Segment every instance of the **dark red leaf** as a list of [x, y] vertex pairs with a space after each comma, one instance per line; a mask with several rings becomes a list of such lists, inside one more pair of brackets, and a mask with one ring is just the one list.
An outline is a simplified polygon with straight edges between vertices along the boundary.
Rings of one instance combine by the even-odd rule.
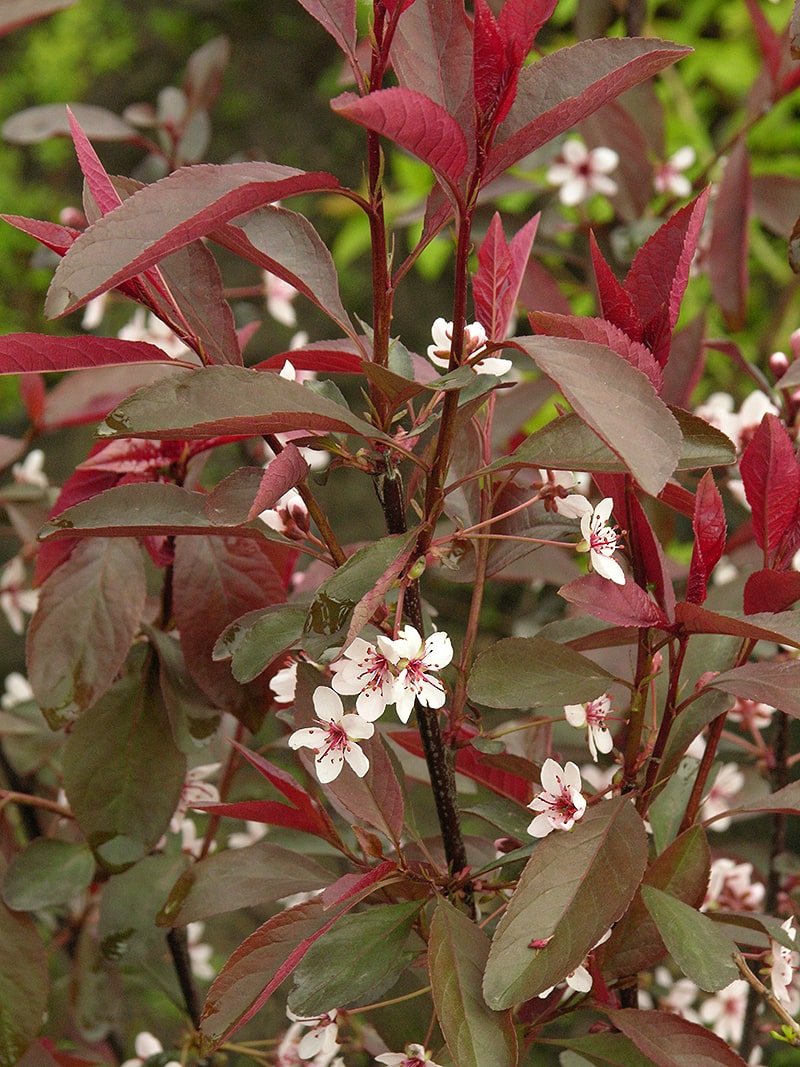
[[588, 574], [560, 587], [559, 594], [572, 604], [603, 620], [618, 626], [631, 627], [647, 627], [651, 626], [670, 629], [670, 621], [643, 589], [630, 579], [620, 586], [596, 574]]
[[348, 874], [339, 879], [324, 890], [322, 896], [323, 903], [326, 908], [345, 901], [389, 877], [397, 871], [397, 863], [392, 860], [386, 860], [365, 874]]
[[643, 341], [643, 328], [638, 309], [603, 257], [593, 233], [590, 236], [590, 246], [593, 266], [601, 309], [604, 318], [619, 328], [634, 341]]
[[473, 295], [476, 319], [484, 326], [490, 341], [504, 341], [513, 323], [516, 302], [540, 216], [536, 215], [517, 233], [510, 244], [506, 241], [499, 213], [495, 213], [478, 252], [479, 267], [473, 278]]
[[0, 335], [0, 374], [67, 371], [85, 368], [149, 362], [175, 363], [161, 348], [147, 342], [122, 340], [115, 338], [89, 336], [57, 337], [28, 333]]
[[749, 156], [745, 140], [740, 140], [728, 158], [714, 205], [713, 226], [709, 251], [709, 275], [713, 296], [723, 313], [727, 327], [734, 332], [743, 328], [747, 314], [749, 225], [752, 203]]
[[757, 543], [771, 563], [783, 537], [796, 522], [796, 515], [800, 493], [800, 471], [792, 442], [785, 427], [778, 417], [767, 413], [748, 444], [740, 461], [740, 471], [747, 499], [752, 511], [754, 535]]
[[745, 1061], [723, 1040], [701, 1024], [692, 1022], [673, 1013], [648, 1010], [624, 1009], [608, 1012], [611, 1022], [632, 1041], [636, 1048], [658, 1067], [694, 1067], [701, 1063], [722, 1067], [746, 1067]]
[[783, 43], [780, 36], [772, 27], [759, 6], [757, 0], [745, 0], [746, 5], [755, 30], [758, 43], [773, 82], [777, 86], [783, 63]]
[[743, 609], [746, 615], [762, 612], [781, 612], [790, 609], [800, 597], [800, 572], [792, 570], [782, 571], [763, 569], [749, 575], [746, 582], [743, 597]]
[[3, 214], [1, 218], [17, 229], [33, 237], [43, 245], [61, 256], [70, 248], [81, 231], [73, 228], [50, 222], [31, 219], [22, 216]]
[[281, 371], [286, 362], [290, 362], [296, 370], [335, 373], [362, 373], [362, 357], [358, 355], [355, 344], [350, 341], [322, 341], [311, 343], [301, 348], [289, 350], [270, 357], [254, 365], [252, 369]]
[[794, 612], [756, 614], [743, 617], [737, 614], [715, 612], [701, 606], [683, 601], [676, 604], [676, 622], [688, 633], [726, 634], [747, 639], [798, 644]]
[[620, 216], [627, 222], [635, 222], [643, 217], [652, 197], [653, 179], [652, 150], [648, 143], [643, 126], [647, 120], [638, 110], [633, 112], [616, 101], [611, 102], [581, 123], [579, 129], [587, 148], [592, 149], [604, 146], [616, 151], [620, 161], [614, 172], [614, 179], [617, 185], [617, 192], [610, 198]]
[[[500, 104], [503, 87], [507, 87], [509, 78], [513, 76], [516, 84], [516, 74], [508, 70], [504, 41], [494, 17], [485, 0], [475, 0], [473, 60], [473, 80], [477, 113], [480, 120], [486, 117], [494, 117], [494, 112]], [[504, 114], [508, 112], [512, 100], [508, 99]]]
[[714, 482], [713, 476], [710, 470], [705, 473], [696, 490], [693, 526], [695, 536], [686, 593], [686, 600], [700, 605], [705, 600], [709, 577], [724, 552], [727, 532], [724, 508], [721, 496]]
[[317, 20], [334, 39], [346, 56], [355, 59], [357, 39], [356, 12], [356, 0], [298, 0], [310, 15]]
[[211, 521], [223, 525], [237, 525], [251, 520], [267, 509], [272, 509], [280, 497], [304, 480], [310, 468], [294, 444], [288, 443], [282, 452], [271, 460], [265, 469], [258, 467], [242, 467], [231, 473], [210, 492], [205, 503], [206, 511]]
[[661, 396], [665, 402], [683, 409], [690, 409], [692, 394], [702, 375], [705, 364], [705, 347], [703, 342], [705, 331], [705, 314], [701, 313], [684, 327], [676, 332], [672, 339], [670, 359], [664, 371], [664, 384]]
[[70, 130], [81, 170], [94, 200], [102, 215], [106, 214], [120, 205], [122, 200], [111, 181], [101, 162], [71, 109], [67, 107]]

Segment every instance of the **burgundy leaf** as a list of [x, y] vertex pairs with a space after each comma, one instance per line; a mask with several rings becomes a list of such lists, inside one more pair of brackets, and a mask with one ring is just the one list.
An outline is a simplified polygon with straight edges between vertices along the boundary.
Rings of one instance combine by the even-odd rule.
[[588, 574], [560, 587], [559, 594], [570, 603], [613, 625], [629, 627], [658, 627], [669, 630], [670, 624], [666, 616], [642, 588], [629, 579], [622, 587], [596, 574]]
[[212, 522], [222, 525], [236, 525], [251, 521], [263, 511], [272, 508], [282, 495], [304, 480], [309, 470], [309, 466], [295, 446], [289, 442], [282, 452], [271, 460], [265, 469], [258, 467], [243, 467], [236, 470], [217, 485], [205, 499], [205, 510]]
[[372, 93], [368, 96], [361, 98], [351, 93], [342, 94], [331, 102], [332, 108], [339, 114], [364, 127], [387, 137], [428, 164], [436, 174], [453, 187], [465, 169], [468, 157], [466, 138], [456, 120], [433, 100], [416, 91], [400, 88], [391, 88]]
[[607, 1012], [612, 1024], [630, 1039], [639, 1051], [651, 1062], [659, 1067], [696, 1067], [701, 1063], [722, 1067], [746, 1067], [745, 1061], [722, 1039], [702, 1025], [668, 1012], [649, 1010], [624, 1009]]
[[4, 12], [4, 18], [0, 25], [0, 37], [4, 36], [20, 27], [52, 13], [72, 6], [77, 0], [16, 0]]
[[639, 312], [630, 296], [616, 277], [600, 251], [593, 233], [590, 236], [590, 247], [601, 310], [604, 318], [620, 329], [634, 341], [641, 342], [644, 335], [643, 326]]
[[651, 150], [642, 127], [641, 113], [629, 110], [616, 101], [612, 101], [580, 124], [579, 130], [588, 148], [593, 149], [604, 145], [617, 153], [620, 160], [613, 176], [618, 188], [611, 199], [617, 211], [626, 222], [635, 222], [645, 214], [652, 196], [653, 182], [653, 167]]
[[516, 97], [508, 115], [498, 131], [497, 140], [484, 174], [485, 183], [497, 177], [522, 158], [564, 132], [611, 100], [688, 54], [688, 49], [657, 39], [632, 38], [583, 41], [572, 47], [561, 49], [523, 69], [520, 73]]
[[61, 256], [70, 248], [81, 231], [73, 228], [50, 222], [31, 219], [22, 216], [3, 214], [0, 218], [21, 231], [33, 237], [43, 245]]
[[668, 219], [637, 253], [623, 285], [636, 306], [644, 331], [642, 340], [650, 347], [659, 363], [664, 366], [668, 359], [671, 334], [679, 315], [681, 302], [689, 277], [689, 271], [699, 237], [710, 192], [710, 187]]
[[676, 606], [676, 620], [679, 626], [688, 633], [726, 634], [750, 640], [764, 640], [776, 643], [784, 643], [800, 646], [800, 635], [797, 630], [795, 612], [763, 613], [743, 617], [739, 614], [715, 612], [698, 605], [680, 601]]
[[100, 160], [71, 109], [67, 106], [67, 112], [70, 130], [80, 167], [89, 189], [100, 211], [104, 215], [118, 207], [122, 201]]
[[392, 876], [398, 869], [397, 863], [393, 860], [385, 860], [369, 871], [361, 875], [353, 873], [344, 875], [325, 889], [322, 894], [322, 900], [326, 909], [336, 904], [347, 900], [353, 896]]
[[792, 570], [782, 571], [764, 569], [751, 573], [747, 579], [743, 595], [743, 608], [746, 615], [762, 612], [780, 612], [788, 610], [800, 597], [800, 572]]
[[41, 373], [28, 373], [19, 377], [18, 384], [20, 395], [30, 422], [38, 428], [42, 425], [44, 416], [47, 397], [45, 379]]
[[228, 64], [230, 56], [230, 41], [226, 36], [222, 35], [211, 39], [193, 52], [187, 63], [182, 87], [188, 101], [190, 110], [210, 109], [218, 97], [224, 72]]
[[[475, 0], [473, 60], [473, 80], [476, 106], [479, 120], [492, 113], [492, 109], [498, 107], [501, 103], [500, 95], [503, 87], [503, 80], [509, 76], [503, 38], [500, 32], [495, 19], [485, 0]], [[505, 107], [504, 114], [507, 112], [513, 99], [513, 92]]]
[[784, 660], [776, 662], [764, 662], [748, 663], [718, 675], [709, 682], [708, 686], [745, 699], [763, 702], [779, 709], [796, 718], [800, 718], [800, 660]]
[[770, 562], [783, 537], [795, 522], [800, 492], [800, 471], [792, 442], [785, 427], [778, 417], [767, 413], [748, 444], [740, 461], [740, 471], [748, 502], [751, 506], [755, 540]]
[[752, 203], [749, 158], [746, 142], [743, 138], [729, 155], [714, 205], [713, 226], [709, 251], [709, 275], [713, 296], [723, 313], [728, 330], [736, 331], [742, 329], [747, 315], [749, 225]]
[[[637, 497], [619, 492], [620, 502], [627, 501], [627, 507], [624, 511], [615, 504], [615, 515], [626, 515], [625, 522], [631, 542], [636, 545], [644, 568], [644, 586], [652, 589], [657, 602], [669, 620], [674, 619], [675, 603], [675, 594], [668, 562], [661, 544], [645, 511]], [[597, 481], [604, 495], [614, 495], [616, 500], [617, 494], [607, 493], [603, 487], [606, 477], [598, 474]]]
[[665, 402], [683, 409], [691, 408], [691, 397], [702, 375], [705, 364], [705, 348], [704, 344], [705, 324], [705, 313], [701, 312], [683, 328], [673, 335], [669, 361], [664, 369], [664, 386], [660, 395]]
[[[122, 364], [78, 370], [60, 380], [47, 394], [43, 425], [48, 431], [89, 423], [96, 425], [112, 409], [139, 387], [180, 372], [181, 367], [170, 365], [172, 361], [167, 359], [166, 364], [156, 363]], [[31, 379], [35, 375], [24, 375], [19, 381]]]
[[194, 240], [207, 235], [233, 219], [281, 198], [304, 192], [339, 189], [339, 182], [330, 175], [319, 172], [309, 173], [271, 163], [247, 162], [222, 165], [198, 165], [181, 168], [157, 182], [138, 190], [113, 212], [99, 219], [79, 236], [56, 270], [46, 302], [46, 313], [54, 318], [76, 309], [92, 297], [136, 276], [166, 256]]
[[334, 341], [313, 342], [298, 349], [292, 349], [272, 356], [254, 365], [253, 369], [281, 371], [286, 362], [290, 362], [295, 370], [320, 372], [357, 374], [362, 372], [362, 357], [358, 354], [355, 344], [350, 340]]
[[0, 374], [63, 371], [94, 367], [149, 362], [168, 363], [173, 362], [161, 348], [147, 342], [93, 336], [53, 337], [41, 334], [21, 333], [0, 336]]
[[713, 479], [713, 475], [709, 469], [701, 480], [696, 491], [695, 513], [693, 518], [694, 542], [686, 593], [686, 600], [700, 605], [706, 598], [707, 586], [710, 575], [724, 552], [727, 532], [723, 501]]
[[212, 803], [192, 805], [192, 809], [205, 812], [213, 816], [222, 816], [274, 826], [278, 826], [317, 836], [325, 840], [331, 841], [331, 835], [336, 832], [318, 816], [313, 818], [306, 812], [277, 801], [263, 800], [249, 800], [230, 803]]
[[347, 57], [355, 62], [357, 38], [356, 11], [356, 0], [298, 0], [310, 15], [317, 20], [333, 38]]
[[784, 58], [783, 45], [780, 35], [776, 33], [762, 11], [756, 0], [745, 0], [746, 5], [756, 33], [757, 40], [771, 78], [776, 88], [780, 76]]
[[503, 341], [513, 324], [516, 302], [540, 216], [536, 215], [516, 234], [510, 245], [505, 238], [499, 213], [495, 213], [478, 252], [479, 267], [473, 278], [473, 295], [476, 319], [485, 327], [490, 341]]

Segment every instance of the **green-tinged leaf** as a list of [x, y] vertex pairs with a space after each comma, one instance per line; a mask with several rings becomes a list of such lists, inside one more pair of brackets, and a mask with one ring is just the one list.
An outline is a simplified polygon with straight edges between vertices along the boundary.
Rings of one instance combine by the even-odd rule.
[[73, 812], [97, 859], [109, 870], [120, 871], [139, 860], [158, 842], [178, 804], [186, 768], [186, 758], [174, 746], [162, 697], [154, 674], [133, 671], [109, 690], [99, 702], [76, 723], [68, 739], [64, 754], [64, 786]]
[[319, 587], [308, 610], [304, 628], [304, 648], [314, 659], [330, 647], [343, 642], [353, 613], [360, 600], [373, 589], [397, 558], [416, 537], [416, 531], [407, 533], [390, 535], [358, 550]]
[[[700, 826], [693, 826], [678, 838], [661, 853], [645, 873], [642, 884], [657, 887], [694, 908], [702, 904], [707, 886], [710, 863], [710, 854], [704, 831]], [[627, 912], [615, 927], [611, 937], [600, 949], [602, 972], [607, 981], [638, 973], [652, 967], [662, 959], [666, 952], [665, 945], [638, 891]]]
[[543, 337], [522, 337], [515, 340], [536, 362], [542, 372], [554, 381], [577, 413], [621, 460], [646, 492], [657, 494], [677, 467], [681, 453], [681, 433], [678, 423], [644, 374], [605, 346], [571, 339]]
[[491, 646], [477, 658], [469, 679], [468, 692], [471, 699], [491, 707], [504, 708], [524, 708], [584, 702], [600, 696], [614, 680], [614, 676], [586, 657], [558, 643], [537, 637], [504, 639]]
[[209, 700], [191, 676], [186, 665], [180, 643], [173, 636], [145, 623], [142, 628], [155, 648], [159, 663], [159, 677], [162, 693], [176, 747], [189, 756], [208, 743], [217, 732], [223, 712]]
[[783, 928], [780, 920], [771, 916], [742, 912], [721, 912], [711, 910], [709, 916], [713, 922], [721, 924], [738, 944], [763, 948], [769, 947], [770, 940], [774, 940], [794, 952], [796, 948], [795, 942]]
[[704, 990], [714, 992], [724, 988], [740, 976], [732, 957], [738, 950], [734, 942], [709, 918], [692, 907], [653, 886], [642, 886], [642, 897], [670, 954], [686, 976]]
[[58, 728], [92, 705], [107, 690], [123, 665], [140, 623], [146, 596], [145, 575], [141, 549], [134, 540], [96, 538], [76, 545], [68, 560], [51, 574], [42, 587], [38, 609], [28, 629], [27, 648], [29, 678], [37, 700], [51, 727]]
[[433, 917], [428, 949], [431, 983], [438, 1019], [454, 1061], [460, 1067], [515, 1067], [518, 1061], [516, 1036], [510, 1012], [493, 1010], [486, 1005], [481, 986], [490, 946], [489, 938], [471, 919], [444, 900], [440, 900]]
[[712, 687], [742, 698], [763, 702], [775, 707], [796, 718], [800, 718], [800, 660], [786, 660], [777, 662], [748, 663], [716, 676], [709, 683]]
[[699, 763], [697, 759], [691, 756], [686, 756], [681, 761], [659, 794], [651, 804], [648, 813], [653, 831], [655, 847], [661, 853], [676, 836], [680, 827], [697, 773]]
[[670, 410], [679, 424], [683, 440], [677, 470], [693, 470], [719, 466], [726, 466], [735, 462], [735, 447], [729, 437], [704, 419], [682, 409], [670, 405]]
[[164, 942], [164, 932], [156, 927], [156, 918], [163, 903], [175, 882], [191, 863], [186, 855], [181, 853], [177, 855], [157, 854], [147, 856], [126, 871], [111, 878], [103, 889], [97, 933], [99, 948], [104, 958], [113, 961], [126, 957], [145, 958], [152, 945]]
[[0, 901], [0, 1067], [16, 1067], [23, 1053], [39, 1032], [48, 1001], [48, 965], [47, 952], [29, 916], [12, 911]]
[[255, 436], [291, 430], [350, 433], [372, 440], [388, 440], [383, 433], [337, 404], [305, 388], [302, 384], [282, 378], [278, 374], [226, 365], [207, 367], [166, 379], [140, 389], [108, 415], [97, 431], [99, 437], [130, 436], [167, 439], [171, 438], [196, 439], [219, 435]]
[[[608, 800], [590, 809], [570, 832], [555, 831], [538, 844], [522, 875], [507, 910], [496, 930], [483, 983], [487, 1004], [498, 1009], [526, 1001], [559, 982], [575, 969], [611, 926], [625, 912], [639, 884], [647, 859], [647, 839], [644, 826], [629, 798]], [[539, 949], [529, 947], [532, 941], [545, 944]]]
[[638, 1050], [631, 1040], [620, 1033], [597, 1033], [582, 1037], [564, 1038], [559, 1039], [559, 1043], [569, 1049], [579, 1053], [585, 1062], [601, 1067], [653, 1067], [653, 1061]]
[[336, 879], [333, 873], [308, 856], [265, 841], [261, 841], [242, 849], [230, 849], [207, 856], [187, 869], [175, 883], [158, 915], [159, 926], [178, 926], [240, 908], [260, 906], [292, 894], [320, 890]]
[[609, 1020], [643, 1053], [658, 1067], [746, 1067], [744, 1060], [734, 1052], [726, 1042], [704, 1026], [689, 1021], [676, 1014], [648, 1010], [625, 1009], [608, 1012]]
[[765, 612], [749, 614], [738, 612], [714, 612], [700, 605], [681, 602], [676, 607], [676, 618], [689, 634], [728, 634], [736, 637], [785, 643], [800, 647], [800, 612], [794, 610], [779, 612]]
[[531, 820], [530, 812], [522, 806], [504, 798], [499, 797], [487, 802], [472, 805], [466, 808], [460, 809], [466, 814], [476, 815], [502, 831], [506, 835], [525, 840], [527, 833], [527, 828]]
[[737, 813], [749, 813], [784, 812], [790, 814], [800, 814], [800, 782], [795, 781], [772, 794], [762, 797], [757, 800], [748, 803], [744, 806], [733, 809]]
[[213, 658], [217, 660], [232, 659], [231, 668], [234, 678], [241, 683], [249, 682], [263, 672], [277, 656], [291, 647], [302, 635], [307, 613], [305, 608], [288, 605], [279, 605], [248, 613], [227, 627], [219, 637], [213, 651]]
[[74, 1012], [75, 1025], [79, 1036], [85, 1041], [95, 1043], [106, 1038], [119, 1017], [122, 1001], [122, 991], [119, 973], [115, 965], [103, 956], [94, 931], [89, 923], [84, 923], [80, 929], [74, 955], [70, 989]]
[[392, 987], [415, 956], [415, 952], [407, 950], [412, 929], [423, 902], [413, 901], [388, 905], [377, 905], [357, 914], [346, 915], [330, 930], [312, 945], [294, 972], [295, 987], [289, 996], [288, 1007], [300, 1016], [317, 1016], [330, 1009], [331, 1005], [347, 1008], [378, 1000]]
[[32, 842], [11, 861], [2, 883], [2, 897], [6, 904], [14, 910], [25, 911], [65, 904], [73, 897], [85, 889], [91, 883], [95, 869], [94, 857], [85, 845], [54, 839], [40, 838]]
[[[697, 737], [708, 724], [731, 707], [731, 698], [721, 691], [708, 690], [700, 695], [681, 715], [671, 732], [661, 769], [661, 781], [667, 780], [667, 789], [671, 781], [670, 777], [683, 760], [684, 754], [693, 740]], [[664, 843], [659, 831], [659, 840]]]

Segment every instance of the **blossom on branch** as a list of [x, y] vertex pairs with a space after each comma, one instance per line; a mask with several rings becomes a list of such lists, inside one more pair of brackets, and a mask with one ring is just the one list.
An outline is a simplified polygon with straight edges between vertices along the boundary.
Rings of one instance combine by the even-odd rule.
[[146, 1031], [138, 1033], [133, 1044], [136, 1054], [135, 1058], [124, 1061], [121, 1067], [142, 1067], [153, 1057], [159, 1055], [159, 1062], [163, 1062], [165, 1067], [180, 1067], [179, 1061], [173, 1060], [163, 1061], [163, 1047], [160, 1042], [152, 1033]]
[[[431, 332], [434, 343], [427, 348], [428, 357], [434, 365], [445, 370], [449, 370], [453, 330], [453, 324], [440, 317], [435, 320]], [[463, 362], [467, 361], [485, 349], [487, 341], [486, 331], [480, 323], [475, 322], [464, 327]], [[512, 367], [512, 360], [493, 356], [489, 356], [471, 365], [475, 373], [502, 376]]]
[[421, 1044], [411, 1043], [407, 1045], [404, 1053], [385, 1053], [375, 1057], [376, 1062], [392, 1067], [440, 1067], [430, 1059], [430, 1054]]
[[0, 577], [0, 607], [14, 633], [21, 634], [25, 631], [24, 614], [34, 614], [38, 604], [38, 590], [24, 588], [26, 581], [25, 569], [21, 558], [16, 555], [4, 568]]
[[656, 169], [653, 180], [656, 193], [669, 193], [678, 197], [688, 197], [692, 190], [692, 183], [683, 172], [692, 166], [696, 159], [696, 154], [693, 148], [687, 145], [680, 148], [664, 163]]
[[[620, 544], [621, 536], [616, 528], [608, 524], [613, 504], [612, 498], [607, 497], [600, 501], [594, 509], [586, 498], [573, 498], [573, 507], [582, 507], [581, 526], [582, 540], [576, 546], [578, 552], [589, 552], [591, 568], [599, 575], [619, 585], [625, 585], [625, 575], [620, 565], [613, 557]], [[576, 502], [580, 499], [585, 499], [585, 504], [581, 506]]]
[[361, 750], [357, 742], [372, 737], [375, 725], [357, 714], [345, 713], [340, 697], [331, 689], [320, 685], [315, 691], [312, 699], [320, 726], [297, 730], [289, 737], [288, 744], [294, 750], [305, 746], [315, 752], [315, 769], [320, 783], [329, 783], [337, 778], [345, 761], [359, 777], [363, 777], [369, 769], [369, 760]]
[[440, 680], [432, 676], [431, 672], [438, 672], [450, 663], [453, 657], [453, 648], [449, 637], [444, 631], [436, 631], [423, 640], [416, 628], [409, 624], [400, 630], [397, 639], [378, 637], [378, 646], [397, 672], [394, 684], [394, 700], [398, 716], [403, 723], [407, 722], [412, 712], [415, 700], [427, 707], [437, 709], [444, 705], [446, 697], [444, 687]]
[[586, 809], [586, 801], [581, 792], [581, 777], [577, 765], [569, 761], [563, 768], [554, 760], [549, 757], [543, 764], [540, 777], [542, 790], [528, 805], [529, 809], [538, 813], [528, 826], [527, 832], [534, 837], [544, 837], [554, 829], [571, 830], [577, 820], [582, 818]]
[[[797, 953], [771, 938], [770, 947], [770, 953], [772, 960], [770, 971], [770, 981], [773, 994], [778, 1001], [786, 1005], [791, 1004], [792, 998], [789, 991], [793, 979], [794, 971], [798, 964]], [[781, 926], [791, 940], [795, 942], [797, 932], [793, 925], [793, 917], [790, 916]]]
[[547, 179], [550, 184], [558, 187], [558, 197], [565, 206], [573, 206], [583, 203], [595, 192], [608, 196], [615, 195], [618, 187], [615, 181], [608, 176], [619, 164], [619, 155], [609, 147], [600, 147], [590, 150], [579, 140], [569, 139], [563, 145], [561, 151], [547, 171]]
[[333, 673], [332, 686], [339, 695], [357, 695], [356, 712], [370, 722], [380, 717], [388, 704], [393, 703], [396, 677], [393, 661], [375, 645], [357, 637], [344, 651], [340, 659], [330, 665]]
[[587, 703], [564, 706], [565, 716], [569, 724], [577, 728], [587, 728], [589, 749], [593, 760], [597, 762], [597, 752], [609, 753], [613, 747], [613, 740], [611, 734], [606, 725], [606, 718], [612, 707], [610, 694], [606, 693], [601, 696]]

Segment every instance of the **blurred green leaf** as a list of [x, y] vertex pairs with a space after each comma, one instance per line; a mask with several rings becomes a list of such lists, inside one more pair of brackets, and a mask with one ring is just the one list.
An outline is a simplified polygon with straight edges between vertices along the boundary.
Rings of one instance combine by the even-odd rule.
[[739, 977], [739, 972], [733, 960], [733, 954], [738, 951], [736, 944], [709, 918], [683, 902], [653, 886], [642, 886], [642, 897], [671, 955], [685, 975], [706, 991], [714, 992], [724, 988]]
[[9, 907], [19, 911], [28, 911], [66, 903], [73, 897], [88, 887], [94, 875], [95, 861], [90, 851], [85, 845], [55, 839], [41, 838], [32, 842], [14, 857], [7, 870], [2, 885], [2, 898]]

